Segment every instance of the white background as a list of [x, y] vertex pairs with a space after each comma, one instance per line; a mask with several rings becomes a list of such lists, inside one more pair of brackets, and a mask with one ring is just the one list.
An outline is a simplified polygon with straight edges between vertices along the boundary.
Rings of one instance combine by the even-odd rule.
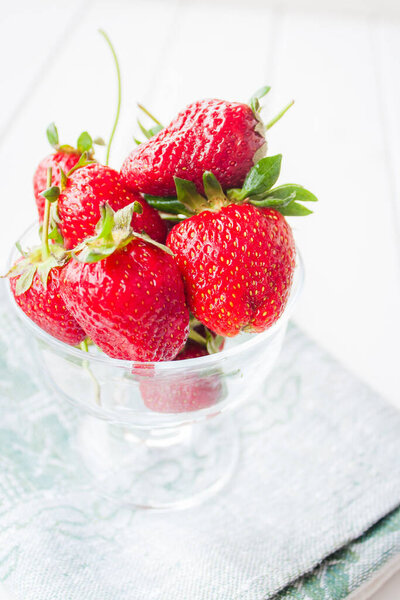
[[[0, 182], [1, 204], [0, 268], [4, 272], [10, 246], [36, 215], [30, 180], [37, 163], [49, 150], [45, 135], [46, 124], [55, 120], [63, 143], [74, 143], [82, 129], [106, 138], [111, 128], [116, 102], [115, 74], [108, 49], [96, 31], [99, 26], [105, 28], [116, 45], [123, 74], [123, 111], [110, 162], [117, 168], [132, 146], [132, 133], [137, 135], [135, 102], [141, 101], [166, 123], [187, 103], [206, 96], [244, 101], [263, 84], [273, 85], [263, 113], [268, 121], [289, 99], [296, 99], [295, 107], [269, 133], [269, 153], [284, 153], [281, 182], [297, 182], [309, 187], [320, 199], [313, 216], [291, 221], [306, 264], [307, 282], [295, 316], [298, 323], [349, 368], [400, 408], [400, 4], [394, 0], [317, 2], [313, 0], [291, 0], [285, 3], [252, 0], [230, 1], [124, 0], [12, 1], [0, 0]], [[374, 600], [397, 600], [400, 596], [400, 575], [374, 596]]]

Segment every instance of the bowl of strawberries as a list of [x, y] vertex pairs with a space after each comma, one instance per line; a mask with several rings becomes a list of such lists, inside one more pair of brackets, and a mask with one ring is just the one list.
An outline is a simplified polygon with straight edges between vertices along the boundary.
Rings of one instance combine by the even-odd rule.
[[265, 125], [260, 118], [260, 100], [270, 89], [262, 87], [247, 104], [213, 99], [193, 102], [165, 127], [141, 106], [153, 123], [149, 129], [140, 126], [147, 139], [132, 150], [118, 171], [107, 165], [113, 133], [108, 144], [105, 164], [95, 158], [94, 145], [102, 142], [83, 132], [74, 147], [60, 144], [56, 127], [52, 123], [46, 133], [54, 151], [38, 164], [34, 177], [34, 191], [39, 219], [21, 236], [12, 255], [9, 269], [10, 297], [43, 374], [43, 381], [61, 397], [81, 409], [74, 437], [76, 446], [94, 484], [107, 496], [132, 505], [164, 509], [187, 506], [204, 499], [223, 486], [233, 472], [239, 451], [233, 408], [258, 394], [279, 354], [288, 321], [302, 286], [303, 268], [287, 217], [304, 216], [312, 212], [302, 204], [317, 198], [298, 184], [277, 185], [282, 156], [267, 156], [266, 132], [286, 110]]

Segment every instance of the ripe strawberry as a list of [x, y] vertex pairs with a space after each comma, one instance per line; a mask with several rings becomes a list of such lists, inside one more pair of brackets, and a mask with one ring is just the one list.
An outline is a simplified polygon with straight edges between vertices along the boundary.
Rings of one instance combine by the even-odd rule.
[[188, 334], [189, 314], [186, 305], [182, 278], [173, 258], [156, 243], [145, 241], [142, 236], [133, 233], [130, 225], [134, 204], [115, 213], [107, 203], [102, 209], [102, 220], [98, 227], [99, 235], [80, 245], [77, 251], [78, 260], [72, 259], [64, 269], [61, 284], [61, 293], [67, 307], [95, 344], [111, 357], [128, 360], [147, 361], [172, 360], [185, 343]]
[[156, 210], [149, 206], [142, 197], [129, 191], [121, 181], [119, 173], [112, 168], [96, 163], [92, 163], [77, 170], [69, 177], [64, 190], [60, 194], [58, 201], [59, 228], [64, 238], [64, 244], [67, 249], [72, 249], [86, 238], [95, 234], [96, 225], [100, 217], [100, 206], [106, 202], [116, 211], [136, 201], [142, 206], [142, 214], [134, 213], [132, 219], [132, 225], [135, 231], [140, 232], [144, 231], [157, 242], [164, 243], [166, 236], [166, 226]]
[[169, 235], [167, 243], [174, 253], [185, 281], [189, 306], [194, 315], [209, 328], [223, 336], [234, 336], [242, 330], [260, 332], [271, 326], [283, 312], [290, 290], [295, 262], [295, 247], [291, 229], [281, 214], [272, 209], [261, 210], [249, 204], [224, 206], [217, 212], [205, 211], [176, 225]]
[[7, 275], [10, 279], [10, 286], [16, 302], [27, 316], [49, 334], [68, 344], [75, 345], [83, 341], [86, 334], [67, 310], [60, 293], [60, 277], [67, 257], [64, 249], [57, 244], [52, 244], [51, 254], [48, 239], [48, 232], [50, 216], [50, 203], [53, 199], [53, 193], [54, 189], [51, 185], [53, 168], [49, 167], [47, 173], [47, 182], [48, 188], [42, 193], [45, 204], [42, 232], [42, 246], [32, 250], [30, 254], [22, 253], [22, 257], [14, 264]]
[[[192, 182], [175, 177], [177, 198], [150, 198], [153, 205], [182, 219], [168, 234], [167, 244], [173, 252], [184, 278], [189, 308], [197, 319], [217, 334], [228, 337], [234, 336], [242, 330], [260, 332], [271, 326], [283, 312], [289, 295], [295, 263], [295, 247], [292, 232], [283, 215], [302, 216], [312, 212], [296, 201], [317, 201], [316, 197], [304, 188], [293, 183], [272, 188], [279, 176], [282, 155], [262, 158], [248, 173], [241, 189], [229, 189], [226, 196], [215, 176], [209, 172], [204, 173], [203, 182], [206, 198], [201, 196]], [[185, 220], [184, 215], [193, 215]]]
[[133, 190], [148, 194], [162, 196], [172, 196], [175, 191], [173, 176], [182, 177], [194, 182], [200, 192], [202, 188], [202, 178], [204, 171], [212, 171], [218, 179], [224, 189], [241, 186], [247, 173], [256, 161], [266, 153], [265, 129], [258, 116], [249, 105], [214, 99], [194, 102], [184, 110], [164, 129], [132, 151], [123, 164], [121, 172], [128, 187]]
[[33, 188], [39, 216], [39, 221], [43, 222], [45, 200], [41, 194], [46, 188], [46, 178], [47, 170], [50, 166], [53, 172], [52, 181], [52, 186], [60, 186], [61, 178], [60, 167], [66, 173], [70, 171], [78, 162], [80, 157], [80, 153], [76, 151], [69, 151], [59, 150], [45, 157], [39, 164], [33, 176]]
[[[155, 412], [168, 413], [177, 413], [198, 410], [214, 405], [218, 400], [222, 399], [223, 385], [217, 372], [203, 377], [194, 373], [189, 375], [184, 372], [173, 373], [163, 377], [159, 380], [154, 372], [150, 372], [140, 378], [140, 389], [143, 400], [146, 406]], [[179, 361], [205, 356], [209, 354], [206, 346], [189, 339], [183, 349], [174, 360]], [[205, 327], [194, 329], [204, 335]], [[224, 341], [219, 340], [219, 350], [223, 349]]]
[[[53, 267], [48, 274], [47, 287], [44, 286], [37, 270], [34, 272], [32, 282], [27, 290], [19, 294], [18, 283], [20, 279], [24, 277], [24, 273], [10, 274], [10, 286], [16, 302], [27, 316], [46, 332], [61, 341], [71, 345], [76, 345], [83, 341], [86, 335], [67, 309], [60, 295], [60, 278], [65, 267]], [[18, 268], [20, 264], [14, 265]]]
[[[87, 132], [83, 132], [79, 137], [77, 143], [77, 148], [67, 145], [60, 145], [56, 126], [52, 123], [48, 127], [46, 132], [49, 143], [53, 146], [55, 152], [45, 157], [39, 164], [33, 176], [33, 188], [39, 216], [39, 221], [43, 222], [45, 201], [41, 193], [49, 187], [47, 184], [47, 174], [48, 168], [52, 168], [52, 180], [51, 185], [60, 187], [61, 183], [61, 170], [66, 173], [76, 166], [80, 159], [83, 152], [89, 153], [91, 158], [93, 155], [93, 141]], [[95, 142], [100, 143], [101, 139]]]

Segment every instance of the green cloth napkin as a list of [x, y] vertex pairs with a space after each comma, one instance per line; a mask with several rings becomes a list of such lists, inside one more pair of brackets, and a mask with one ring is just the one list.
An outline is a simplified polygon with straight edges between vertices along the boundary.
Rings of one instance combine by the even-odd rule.
[[45, 389], [34, 359], [34, 345], [15, 321], [5, 298], [4, 285], [0, 288], [0, 578], [16, 600], [197, 600], [340, 600], [371, 578], [400, 551], [400, 414], [380, 399], [293, 325], [289, 329], [280, 359], [260, 396], [238, 410], [236, 417], [241, 431], [241, 461], [232, 481], [224, 491], [199, 507], [167, 514], [121, 508], [102, 499], [91, 486], [71, 441], [81, 414]]

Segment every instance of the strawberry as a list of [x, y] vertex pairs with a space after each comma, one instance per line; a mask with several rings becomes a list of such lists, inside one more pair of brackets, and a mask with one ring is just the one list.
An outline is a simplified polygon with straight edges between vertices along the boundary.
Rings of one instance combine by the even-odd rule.
[[156, 241], [163, 243], [166, 237], [166, 226], [156, 210], [150, 207], [140, 195], [130, 192], [121, 181], [119, 173], [110, 167], [97, 163], [93, 163], [80, 168], [68, 177], [66, 185], [59, 195], [58, 205], [59, 228], [64, 238], [64, 244], [67, 249], [73, 248], [86, 238], [94, 234], [96, 224], [100, 217], [100, 206], [106, 201], [116, 211], [136, 201], [142, 206], [141, 214], [133, 213], [132, 227], [139, 232], [145, 232]]
[[245, 204], [240, 206], [230, 205], [223, 207], [217, 212], [205, 211], [182, 222], [173, 229], [168, 238], [167, 243], [174, 253], [185, 280], [190, 309], [200, 321], [221, 335], [234, 336], [243, 329], [256, 332], [262, 331], [272, 325], [282, 313], [289, 294], [295, 262], [295, 246], [290, 228], [282, 215], [273, 209], [266, 209], [262, 212], [252, 205]]
[[182, 277], [172, 257], [158, 244], [133, 231], [131, 227], [132, 215], [135, 205], [130, 205], [114, 213], [110, 205], [101, 206], [102, 218], [97, 228], [98, 235], [81, 244], [75, 251], [76, 259], [71, 260], [63, 271], [61, 283], [61, 294], [67, 308], [93, 341], [107, 354], [114, 358], [142, 361], [172, 360], [183, 347], [188, 334], [189, 314], [186, 305]]
[[[92, 149], [93, 143], [91, 138], [87, 132], [83, 132], [78, 139], [77, 148], [67, 145], [59, 145], [58, 131], [53, 122], [47, 129], [47, 139], [56, 151], [45, 157], [39, 164], [33, 176], [33, 188], [39, 216], [39, 221], [43, 222], [45, 200], [41, 193], [48, 187], [47, 182], [47, 172], [48, 168], [52, 168], [52, 186], [61, 186], [61, 173], [60, 169], [65, 173], [67, 173], [76, 166], [80, 159], [83, 152], [93, 153]], [[103, 140], [96, 140], [96, 143], [101, 143]]]
[[159, 121], [140, 105], [138, 106], [154, 120], [156, 126], [146, 131], [140, 124], [142, 131], [147, 137], [152, 136], [147, 142], [139, 145], [124, 161], [121, 171], [128, 188], [147, 194], [161, 196], [172, 196], [175, 191], [173, 176], [185, 178], [194, 183], [199, 191], [203, 191], [202, 178], [204, 171], [212, 171], [224, 189], [241, 186], [249, 170], [258, 160], [266, 154], [267, 147], [265, 133], [286, 111], [293, 104], [291, 103], [264, 127], [259, 114], [260, 107], [259, 99], [269, 92], [270, 88], [266, 87], [257, 91], [250, 100], [250, 105], [215, 99], [200, 100], [189, 105], [163, 130]]
[[[60, 282], [66, 258], [64, 250], [58, 244], [53, 244], [50, 252], [48, 241], [48, 231], [50, 212], [50, 199], [52, 195], [51, 188], [43, 192], [43, 199], [45, 203], [44, 219], [42, 231], [42, 246], [32, 250], [28, 256], [25, 252], [9, 271], [10, 286], [16, 302], [27, 316], [46, 332], [63, 342], [72, 345], [80, 344], [84, 339], [86, 334], [68, 311], [60, 293]], [[47, 184], [50, 185], [52, 178], [51, 166], [47, 175]]]
[[260, 160], [247, 176], [242, 189], [231, 190], [226, 197], [213, 173], [205, 173], [203, 179], [207, 201], [198, 194], [192, 183], [176, 178], [178, 200], [172, 200], [176, 209], [176, 202], [182, 203], [182, 211], [201, 211], [177, 224], [168, 235], [167, 244], [173, 252], [184, 278], [190, 311], [198, 320], [218, 334], [229, 337], [235, 336], [241, 331], [260, 332], [271, 326], [281, 315], [288, 300], [295, 263], [295, 246], [291, 229], [283, 215], [308, 214], [309, 210], [294, 200], [317, 200], [309, 191], [293, 184], [270, 189], [278, 177], [281, 159], [279, 155]]
[[66, 152], [62, 150], [53, 153], [45, 157], [39, 164], [34, 174], [33, 181], [33, 188], [39, 216], [39, 221], [42, 222], [44, 214], [44, 199], [40, 193], [46, 189], [46, 173], [48, 168], [51, 167], [53, 171], [52, 185], [56, 186], [60, 186], [61, 178], [60, 167], [64, 172], [68, 172], [76, 165], [81, 155], [77, 152]]
[[46, 332], [61, 341], [71, 345], [76, 345], [81, 343], [84, 339], [86, 335], [82, 328], [78, 324], [67, 309], [60, 295], [60, 278], [65, 267], [55, 267], [50, 270], [48, 275], [48, 279], [45, 286], [36, 269], [30, 287], [23, 292], [18, 291], [18, 283], [28, 271], [20, 272], [18, 271], [21, 261], [15, 265], [16, 276], [10, 273], [10, 286], [16, 302], [27, 316]]
[[[146, 406], [155, 412], [168, 413], [177, 413], [198, 410], [212, 406], [222, 397], [223, 385], [217, 372], [203, 377], [196, 374], [186, 374], [185, 372], [163, 376], [161, 381], [157, 379], [157, 375], [152, 371], [140, 377], [140, 389], [143, 400]], [[204, 326], [197, 326], [190, 330], [204, 339], [202, 343], [189, 339], [186, 343], [184, 348], [174, 360], [179, 361], [207, 356], [210, 352], [205, 344], [206, 330]], [[212, 352], [222, 350], [225, 341], [219, 337], [212, 336], [218, 345]], [[211, 335], [211, 332], [206, 332]]]
[[170, 196], [175, 192], [173, 176], [184, 177], [195, 183], [199, 190], [202, 191], [202, 176], [204, 171], [210, 170], [216, 175], [224, 188], [240, 186], [249, 170], [256, 160], [265, 154], [266, 148], [263, 126], [248, 105], [213, 99], [194, 102], [184, 110], [163, 130], [131, 152], [123, 164], [121, 171], [123, 178], [130, 189], [151, 195]]

